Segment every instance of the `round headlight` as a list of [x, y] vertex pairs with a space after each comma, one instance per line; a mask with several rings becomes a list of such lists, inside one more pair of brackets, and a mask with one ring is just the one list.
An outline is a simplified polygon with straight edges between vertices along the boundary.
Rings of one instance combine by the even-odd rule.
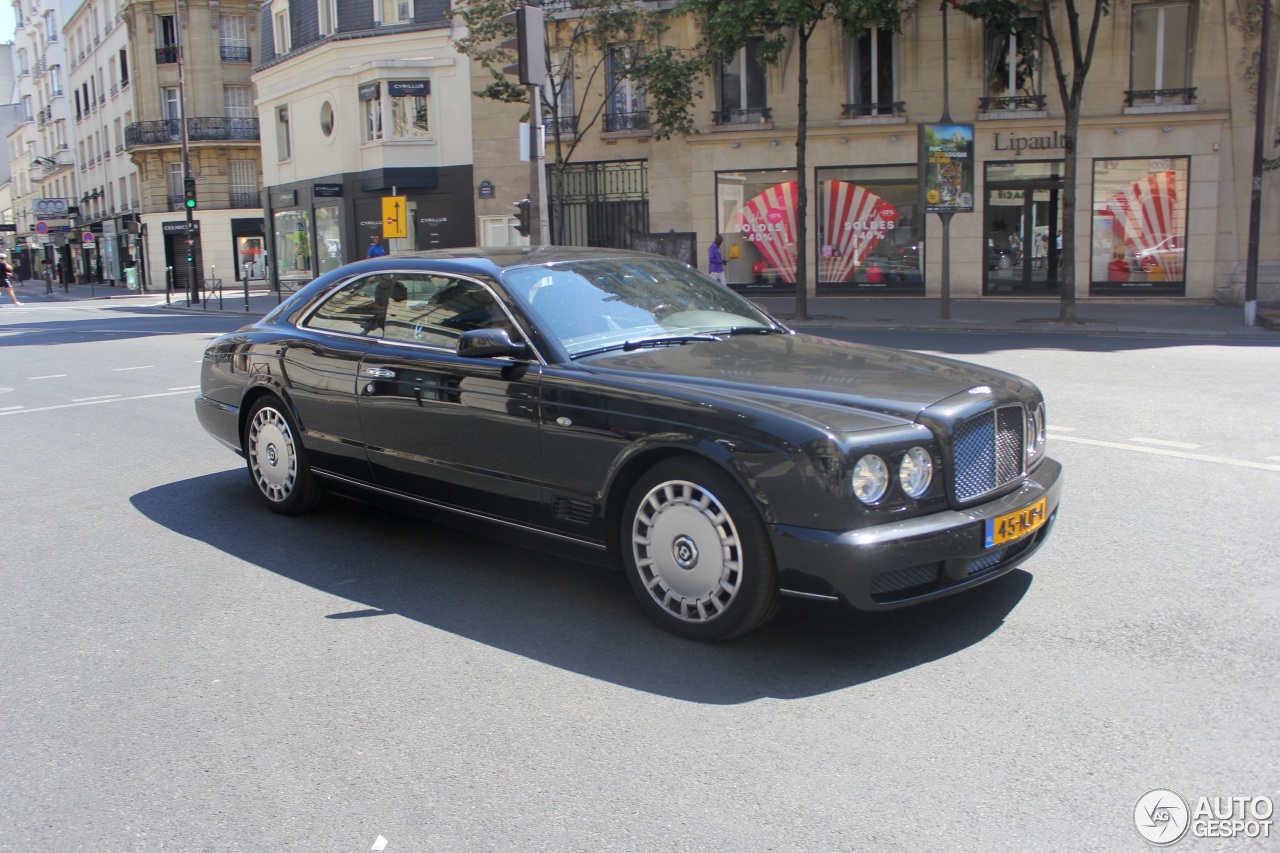
[[928, 451], [919, 446], [910, 448], [902, 459], [899, 471], [899, 481], [905, 493], [912, 498], [919, 498], [927, 491], [932, 479], [932, 459]]
[[888, 469], [884, 459], [871, 453], [859, 459], [854, 467], [851, 480], [853, 492], [858, 499], [867, 504], [874, 503], [885, 495], [888, 485]]

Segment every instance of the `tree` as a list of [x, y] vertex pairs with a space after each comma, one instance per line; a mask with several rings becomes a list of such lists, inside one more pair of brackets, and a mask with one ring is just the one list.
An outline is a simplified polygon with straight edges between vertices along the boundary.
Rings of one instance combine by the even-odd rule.
[[898, 0], [685, 0], [677, 9], [698, 16], [703, 36], [701, 52], [705, 64], [713, 63], [716, 59], [733, 56], [753, 38], [761, 37], [756, 56], [765, 65], [777, 65], [793, 35], [797, 46], [798, 119], [796, 144], [797, 206], [795, 318], [799, 320], [807, 319], [808, 255], [807, 218], [808, 196], [807, 164], [808, 86], [808, 49], [811, 38], [824, 21], [832, 21], [850, 35], [858, 35], [866, 26], [875, 25], [897, 32], [901, 30], [901, 8]]
[[[1085, 83], [1093, 59], [1100, 23], [1111, 11], [1110, 0], [1050, 0], [1042, 17], [1045, 29], [1044, 42], [1049, 48], [1053, 61], [1053, 71], [1064, 113], [1063, 210], [1063, 248], [1060, 262], [1063, 272], [1058, 323], [1076, 324], [1075, 301], [1076, 270], [1075, 247], [1078, 171], [1078, 138]], [[965, 14], [983, 21], [984, 25], [1006, 36], [1016, 31], [1028, 36], [1025, 20], [1039, 14], [1019, 0], [944, 0]], [[1058, 36], [1055, 9], [1059, 9], [1067, 27], [1067, 38], [1065, 42]], [[1081, 28], [1081, 11], [1092, 11], [1086, 34]], [[1064, 45], [1070, 52], [1070, 66], [1063, 54]]]
[[[549, 164], [552, 203], [563, 198], [563, 178], [569, 163], [587, 134], [604, 118], [609, 105], [627, 85], [644, 99], [645, 115], [630, 118], [628, 128], [649, 129], [658, 140], [696, 132], [690, 107], [702, 95], [698, 85], [703, 69], [701, 59], [687, 51], [661, 42], [668, 28], [666, 13], [632, 0], [563, 0], [543, 4], [546, 35], [548, 76], [542, 94], [544, 124], [551, 134], [553, 155]], [[453, 41], [459, 51], [479, 63], [493, 79], [476, 96], [507, 103], [528, 103], [527, 89], [503, 73], [502, 68], [516, 60], [510, 51], [501, 48], [501, 42], [515, 34], [514, 27], [500, 18], [524, 4], [518, 0], [458, 0], [453, 7], [468, 29], [465, 37]], [[553, 221], [564, 222], [558, 210]]]

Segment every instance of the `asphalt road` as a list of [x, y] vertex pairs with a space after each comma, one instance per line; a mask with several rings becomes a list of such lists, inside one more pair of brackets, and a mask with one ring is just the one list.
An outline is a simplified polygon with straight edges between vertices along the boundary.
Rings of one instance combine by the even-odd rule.
[[[943, 352], [1022, 374], [1042, 385], [1049, 402], [1050, 452], [1067, 466], [1067, 495], [1052, 542], [1021, 570], [971, 593], [905, 612], [870, 617], [794, 601], [766, 628], [729, 645], [694, 645], [657, 631], [637, 609], [622, 576], [345, 501], [304, 518], [277, 518], [257, 506], [239, 460], [199, 430], [191, 405], [204, 341], [240, 320], [71, 303], [0, 308], [0, 456], [0, 850], [369, 850], [381, 835], [389, 851], [1142, 850], [1133, 805], [1149, 789], [1166, 786], [1188, 797], [1277, 795], [1280, 463], [1280, 347], [1116, 337], [832, 332], [837, 336]], [[1241, 849], [1241, 842], [1186, 838], [1178, 850]]]

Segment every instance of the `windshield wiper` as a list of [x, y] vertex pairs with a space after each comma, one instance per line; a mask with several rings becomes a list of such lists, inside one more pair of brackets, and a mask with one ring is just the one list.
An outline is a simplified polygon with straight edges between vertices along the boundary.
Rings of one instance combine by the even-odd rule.
[[721, 339], [715, 335], [703, 333], [703, 334], [678, 335], [628, 340], [622, 346], [622, 350], [630, 352], [638, 349], [681, 344], [695, 342], [716, 342]]
[[728, 329], [715, 331], [712, 334], [719, 336], [735, 336], [753, 334], [786, 334], [787, 332], [782, 328], [774, 326], [736, 326]]

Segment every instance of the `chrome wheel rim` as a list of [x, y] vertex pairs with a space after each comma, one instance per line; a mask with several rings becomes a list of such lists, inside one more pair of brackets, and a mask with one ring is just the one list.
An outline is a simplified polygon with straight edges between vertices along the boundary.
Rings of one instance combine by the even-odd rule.
[[292, 492], [296, 483], [298, 462], [295, 441], [288, 423], [280, 412], [269, 406], [257, 411], [251, 423], [248, 437], [250, 469], [254, 480], [263, 495], [273, 502], [285, 501]]
[[652, 488], [637, 507], [632, 527], [632, 550], [641, 580], [652, 600], [675, 618], [691, 623], [707, 623], [724, 614], [740, 591], [742, 580], [742, 554], [738, 532], [727, 510], [710, 491], [690, 481], [667, 481]]

